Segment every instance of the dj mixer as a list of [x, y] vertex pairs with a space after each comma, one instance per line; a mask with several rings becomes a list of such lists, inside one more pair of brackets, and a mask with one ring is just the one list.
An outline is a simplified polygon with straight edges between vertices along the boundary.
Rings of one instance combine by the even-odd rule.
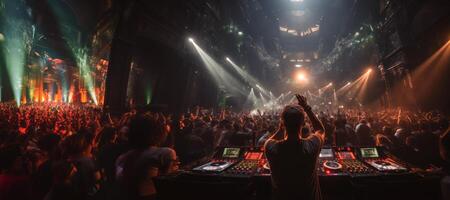
[[262, 158], [263, 158], [263, 152], [247, 151], [249, 152], [246, 152], [242, 161], [237, 164], [233, 166], [228, 170], [226, 172], [227, 175], [233, 175], [240, 176], [238, 175], [247, 176], [251, 176], [257, 174], [258, 170], [264, 161]]
[[351, 147], [337, 147], [333, 148], [323, 148], [319, 156], [319, 163], [318, 167], [319, 175], [326, 176], [336, 175], [345, 176], [364, 176], [377, 175], [377, 172], [358, 159], [355, 155], [354, 149]]
[[[349, 147], [324, 147], [320, 152], [318, 160], [317, 169], [319, 176], [348, 176], [352, 177], [371, 176], [377, 176], [389, 174], [394, 174], [400, 172], [408, 172], [408, 168], [390, 156], [385, 151], [380, 148], [374, 147], [361, 148]], [[270, 167], [262, 151], [246, 148], [226, 147], [220, 149], [211, 161], [197, 167], [193, 168], [192, 172], [203, 173], [210, 173], [225, 176], [249, 176], [270, 175]]]

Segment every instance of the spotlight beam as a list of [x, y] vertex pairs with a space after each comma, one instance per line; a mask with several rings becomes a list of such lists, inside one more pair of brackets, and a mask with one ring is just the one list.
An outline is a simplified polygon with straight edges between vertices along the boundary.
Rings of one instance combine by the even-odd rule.
[[13, 95], [17, 106], [20, 106], [22, 95], [23, 75], [26, 62], [26, 58], [29, 46], [27, 43], [29, 43], [32, 37], [29, 32], [31, 25], [30, 20], [25, 16], [24, 18], [22, 11], [26, 9], [20, 1], [9, 1], [9, 3], [3, 4], [5, 10], [8, 10], [9, 15], [5, 17], [11, 18], [2, 23], [3, 30], [1, 45], [3, 55], [1, 55], [4, 59], [5, 68], [10, 82]]
[[342, 92], [350, 87], [351, 87], [352, 83], [351, 82], [347, 82], [347, 83], [336, 91], [338, 95], [340, 92]]
[[[446, 83], [444, 79], [448, 78], [450, 62], [450, 38], [443, 46], [436, 51], [430, 56], [405, 78], [409, 84], [411, 88], [414, 88], [416, 94], [416, 98], [422, 101], [428, 97], [430, 93], [429, 88], [433, 88], [441, 84]], [[395, 89], [400, 88], [400, 86], [396, 86]], [[421, 83], [415, 86], [414, 83]], [[432, 79], [434, 81], [428, 81]]]
[[252, 109], [256, 106], [257, 102], [257, 99], [254, 93], [254, 89], [252, 87], [251, 89], [248, 95], [247, 94], [247, 98], [245, 104], [246, 105], [250, 105], [251, 110]]
[[369, 69], [365, 76], [363, 77], [365, 77], [361, 86], [358, 92], [358, 98], [361, 99], [364, 97], [367, 91], [367, 87], [369, 78], [371, 73], [371, 69]]
[[5, 52], [6, 70], [8, 73], [10, 80], [13, 93], [17, 106], [19, 106], [21, 101], [22, 89], [23, 76], [25, 61], [25, 43], [21, 37], [23, 35], [19, 34], [19, 36], [5, 41], [5, 45], [9, 52]]
[[258, 89], [265, 95], [269, 97], [270, 97], [269, 94], [269, 92], [258, 84], [255, 84], [255, 85], [257, 88]]
[[355, 80], [351, 82], [349, 82], [345, 85], [336, 91], [337, 95], [343, 95], [345, 94], [350, 97], [355, 98], [355, 97], [362, 98], [364, 95], [366, 91], [368, 79], [369, 79], [371, 73], [368, 71], [362, 75]]
[[319, 95], [325, 91], [333, 86], [333, 83], [331, 82], [329, 83], [323, 87], [318, 90]]
[[194, 48], [199, 55], [206, 68], [209, 73], [213, 78], [217, 85], [222, 86], [224, 86], [230, 92], [234, 93], [245, 94], [245, 93], [242, 88], [242, 86], [237, 79], [236, 79], [230, 74], [208, 54], [197, 44], [193, 41], [191, 43], [193, 44]]
[[258, 80], [251, 75], [249, 74], [236, 64], [228, 57], [225, 58], [225, 59], [233, 68], [244, 80], [248, 81], [251, 85], [256, 87], [260, 90], [266, 95], [269, 96], [269, 94], [267, 90], [260, 86], [260, 84]]

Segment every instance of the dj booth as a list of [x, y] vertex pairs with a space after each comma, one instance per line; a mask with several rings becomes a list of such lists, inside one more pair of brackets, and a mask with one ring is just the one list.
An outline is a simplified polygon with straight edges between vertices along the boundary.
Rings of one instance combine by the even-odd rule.
[[[382, 148], [378, 147], [324, 147], [319, 154], [317, 169], [323, 199], [377, 199], [440, 199], [440, 176], [413, 172], [410, 165], [398, 159]], [[238, 147], [221, 147], [215, 154], [212, 159], [191, 169], [173, 175], [156, 177], [154, 180], [159, 199], [256, 199], [267, 200], [271, 199], [271, 186], [270, 167], [262, 151], [257, 149]]]

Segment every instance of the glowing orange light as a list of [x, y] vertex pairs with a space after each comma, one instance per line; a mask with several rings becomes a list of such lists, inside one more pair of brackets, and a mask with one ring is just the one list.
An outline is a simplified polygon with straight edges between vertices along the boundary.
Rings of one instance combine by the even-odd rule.
[[298, 73], [296, 79], [297, 77], [297, 80], [301, 81], [305, 81], [306, 79], [306, 77], [304, 73]]

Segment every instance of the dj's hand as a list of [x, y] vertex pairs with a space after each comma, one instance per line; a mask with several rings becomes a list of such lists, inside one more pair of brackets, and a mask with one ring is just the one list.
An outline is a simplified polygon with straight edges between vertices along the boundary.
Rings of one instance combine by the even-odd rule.
[[303, 108], [307, 108], [308, 106], [306, 97], [302, 96], [298, 94], [295, 94], [296, 97], [298, 101], [298, 104]]

